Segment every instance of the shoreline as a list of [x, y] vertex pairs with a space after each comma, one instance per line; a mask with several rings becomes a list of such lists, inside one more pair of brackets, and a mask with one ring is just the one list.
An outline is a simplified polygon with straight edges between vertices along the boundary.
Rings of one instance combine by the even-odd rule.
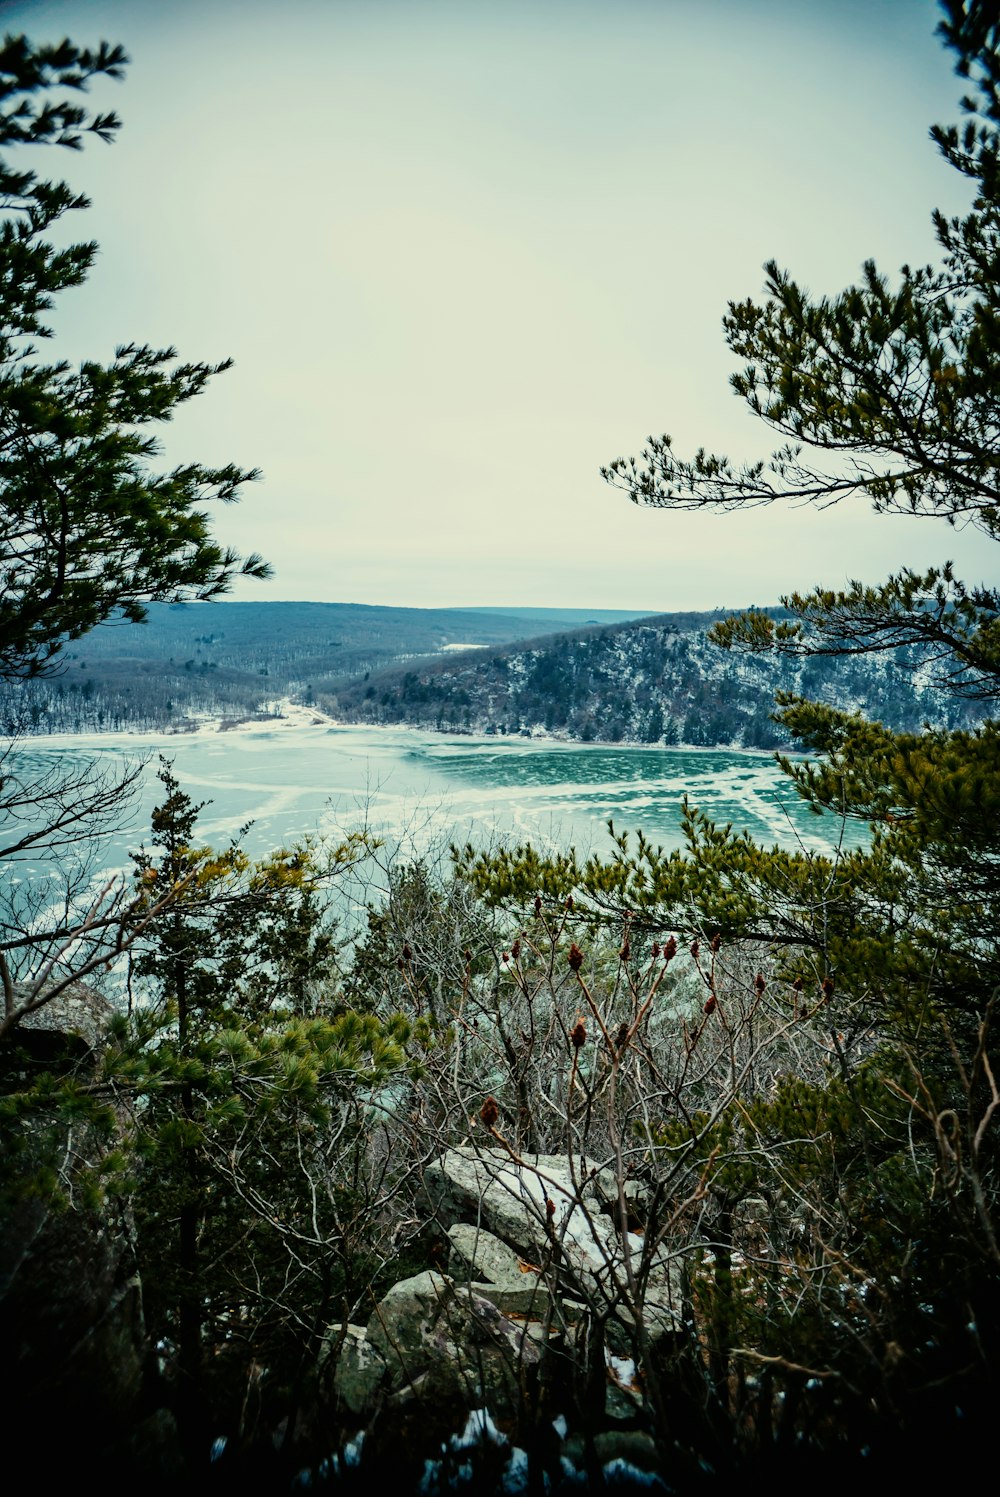
[[445, 732], [411, 723], [367, 723], [338, 720], [321, 709], [283, 699], [280, 716], [260, 716], [232, 719], [205, 716], [179, 728], [61, 731], [49, 733], [27, 733], [8, 741], [19, 746], [94, 742], [104, 748], [121, 745], [126, 750], [130, 740], [168, 744], [219, 735], [243, 737], [264, 733], [295, 734], [315, 728], [346, 733], [359, 732], [411, 734], [444, 742], [529, 751], [532, 745], [553, 749], [605, 751], [616, 750], [695, 754], [731, 753], [773, 760], [777, 753], [798, 759], [808, 757], [792, 747], [768, 749], [723, 743], [708, 745], [679, 742], [671, 745], [624, 740], [592, 740], [588, 742], [532, 729], [531, 735]]
[[283, 700], [280, 715], [261, 715], [243, 718], [205, 717], [190, 719], [182, 726], [174, 728], [129, 728], [25, 733], [8, 739], [9, 743], [50, 743], [64, 741], [100, 740], [102, 744], [127, 743], [129, 739], [176, 741], [188, 741], [217, 734], [243, 736], [262, 731], [296, 731], [311, 727], [339, 728], [347, 726], [320, 710]]

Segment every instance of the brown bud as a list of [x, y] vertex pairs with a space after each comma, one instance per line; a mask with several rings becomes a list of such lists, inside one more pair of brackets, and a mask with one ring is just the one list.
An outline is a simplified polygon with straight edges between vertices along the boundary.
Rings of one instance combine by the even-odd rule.
[[551, 1198], [547, 1197], [546, 1200], [546, 1215], [549, 1221], [551, 1222], [555, 1215], [555, 1203]]
[[721, 944], [721, 935], [717, 932], [712, 938], [710, 944], [710, 948], [713, 954], [715, 954], [719, 951]]
[[486, 1128], [490, 1129], [494, 1127], [499, 1117], [499, 1107], [495, 1098], [490, 1094], [485, 1100], [479, 1114], [480, 1119]]
[[540, 896], [536, 895], [534, 903], [534, 907], [535, 917], [540, 917], [542, 910], [542, 901]]
[[711, 1014], [717, 1009], [717, 1000], [715, 995], [711, 994], [704, 1005], [704, 1012], [707, 1016]]
[[464, 956], [464, 960], [468, 963], [472, 961], [472, 953], [470, 949], [466, 949], [463, 954]]
[[698, 959], [700, 948], [700, 944], [698, 938], [695, 938], [690, 945], [690, 955], [696, 960]]
[[412, 951], [408, 943], [404, 943], [402, 950], [402, 957], [404, 962], [409, 963], [412, 959]]
[[570, 1032], [570, 1039], [575, 1049], [579, 1050], [586, 1042], [587, 1036], [585, 1023], [582, 1018], [578, 1018], [577, 1022]]
[[667, 963], [675, 956], [678, 948], [675, 937], [671, 935], [668, 939], [663, 948], [663, 954], [664, 962]]
[[822, 992], [825, 999], [829, 999], [832, 995], [834, 991], [834, 986], [833, 982], [829, 977], [825, 977], [822, 982], [821, 987]]
[[570, 966], [575, 972], [579, 972], [583, 964], [584, 958], [583, 954], [579, 947], [574, 943], [572, 943], [568, 957], [568, 961]]
[[507, 964], [509, 959], [509, 955], [506, 950], [501, 953], [501, 961], [503, 964]]
[[572, 911], [574, 907], [574, 903], [573, 896], [571, 895], [565, 899], [565, 909], [568, 911]]
[[796, 977], [792, 983], [792, 988], [797, 993], [801, 993], [804, 986], [803, 979], [800, 977]]
[[615, 1048], [622, 1051], [628, 1040], [629, 1036], [629, 1027], [626, 1022], [622, 1022], [617, 1032], [615, 1039]]
[[519, 938], [514, 941], [511, 950], [511, 955], [515, 961], [519, 959], [521, 948], [521, 943]]
[[651, 953], [653, 960], [659, 956], [661, 948], [658, 942], [654, 941], [652, 946]]
[[619, 956], [622, 961], [627, 961], [630, 959], [631, 951], [630, 941], [626, 937], [620, 949]]
[[763, 994], [766, 988], [766, 982], [761, 971], [759, 971], [755, 979], [754, 986], [755, 989], [758, 994]]

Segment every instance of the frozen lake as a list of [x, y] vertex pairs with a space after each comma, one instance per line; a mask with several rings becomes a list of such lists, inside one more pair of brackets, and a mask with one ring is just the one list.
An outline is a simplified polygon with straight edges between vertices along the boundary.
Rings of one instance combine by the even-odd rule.
[[254, 857], [312, 834], [336, 838], [362, 825], [415, 851], [469, 840], [481, 846], [498, 837], [594, 851], [611, 851], [606, 822], [612, 817], [617, 831], [641, 828], [650, 840], [669, 848], [681, 845], [681, 805], [684, 795], [718, 822], [729, 822], [766, 843], [821, 851], [837, 842], [842, 830], [837, 819], [811, 814], [769, 755], [749, 752], [568, 744], [540, 740], [456, 737], [389, 728], [343, 727], [303, 720], [186, 735], [112, 736], [86, 735], [21, 741], [19, 760], [81, 762], [124, 755], [146, 759], [143, 792], [130, 825], [110, 839], [100, 855], [104, 867], [126, 866], [129, 849], [148, 837], [149, 813], [163, 793], [156, 776], [159, 753], [169, 757], [183, 789], [205, 807], [199, 819], [200, 841], [225, 845], [243, 823], [253, 822], [244, 844]]

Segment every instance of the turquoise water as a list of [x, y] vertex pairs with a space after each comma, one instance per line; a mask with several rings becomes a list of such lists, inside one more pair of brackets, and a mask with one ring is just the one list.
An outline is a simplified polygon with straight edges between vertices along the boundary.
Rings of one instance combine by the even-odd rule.
[[681, 845], [680, 816], [684, 795], [719, 822], [729, 822], [766, 843], [820, 850], [836, 843], [843, 830], [834, 818], [813, 816], [769, 755], [741, 752], [559, 744], [538, 740], [453, 737], [395, 729], [332, 728], [324, 724], [147, 737], [79, 736], [28, 741], [17, 752], [23, 770], [55, 761], [67, 764], [144, 757], [143, 791], [129, 823], [107, 838], [101, 852], [102, 867], [122, 867], [142, 838], [162, 788], [155, 779], [158, 753], [168, 755], [184, 790], [205, 806], [198, 821], [202, 841], [224, 845], [245, 822], [253, 822], [244, 843], [254, 857], [313, 833], [336, 838], [362, 825], [415, 851], [466, 839], [483, 845], [499, 837], [598, 851], [611, 849], [606, 823], [613, 818], [616, 831], [640, 829], [667, 848]]

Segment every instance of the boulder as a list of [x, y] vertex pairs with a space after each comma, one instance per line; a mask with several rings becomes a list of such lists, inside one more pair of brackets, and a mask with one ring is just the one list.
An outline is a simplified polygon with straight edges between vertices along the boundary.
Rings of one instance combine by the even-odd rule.
[[[514, 1429], [525, 1414], [586, 1385], [586, 1400], [598, 1419], [627, 1425], [644, 1416], [644, 1396], [636, 1365], [635, 1305], [628, 1288], [625, 1254], [631, 1253], [633, 1271], [646, 1268], [641, 1314], [649, 1346], [678, 1331], [681, 1303], [675, 1271], [665, 1255], [646, 1263], [642, 1233], [618, 1231], [620, 1197], [611, 1172], [579, 1168], [564, 1157], [549, 1155], [520, 1160], [499, 1151], [452, 1149], [426, 1168], [425, 1186], [436, 1222], [447, 1230], [450, 1274], [429, 1271], [397, 1283], [382, 1299], [366, 1325], [333, 1327], [328, 1343], [337, 1356], [333, 1382], [341, 1407], [385, 1441], [416, 1452], [430, 1441], [446, 1441], [470, 1411], [486, 1409], [502, 1428]], [[626, 1197], [639, 1213], [634, 1193]]]
[[515, 1285], [526, 1272], [538, 1274], [537, 1265], [529, 1265], [517, 1252], [496, 1236], [482, 1227], [464, 1222], [455, 1222], [448, 1230], [450, 1252], [449, 1265], [452, 1276], [459, 1278], [470, 1275], [476, 1280], [488, 1284]]
[[395, 1284], [376, 1308], [366, 1328], [348, 1327], [335, 1373], [334, 1386], [344, 1405], [356, 1416], [367, 1417], [385, 1405], [401, 1407], [414, 1402], [430, 1410], [446, 1410], [450, 1419], [458, 1412], [487, 1407], [497, 1419], [515, 1419], [522, 1402], [525, 1375], [540, 1359], [538, 1343], [523, 1325], [508, 1319], [487, 1299], [439, 1273], [429, 1271]]
[[[130, 1435], [147, 1411], [150, 1350], [131, 1245], [130, 1225], [111, 1200], [94, 1202], [80, 1183], [101, 1160], [103, 1141], [87, 1123], [30, 1113], [8, 1130], [0, 1178], [0, 1397], [11, 1436], [31, 1460], [43, 1448], [50, 1476], [62, 1462], [77, 1463], [84, 1447], [102, 1469], [164, 1471], [177, 1454], [169, 1420], [147, 1421], [132, 1445]], [[71, 982], [18, 1022], [0, 1051], [0, 1076], [15, 1088], [28, 1076], [91, 1073], [115, 1010], [103, 996], [82, 982]], [[16, 983], [12, 992], [15, 1009], [47, 988]]]
[[69, 1206], [59, 1209], [45, 1200], [7, 1196], [0, 1234], [0, 1341], [5, 1349], [0, 1392], [10, 1427], [24, 1440], [42, 1439], [56, 1426], [67, 1447], [84, 1437], [94, 1451], [119, 1440], [140, 1406], [149, 1349], [145, 1329], [139, 1280], [133, 1273], [126, 1235], [105, 1212]]
[[[24, 1015], [19, 1021], [15, 1031], [19, 1041], [32, 1055], [45, 1061], [52, 1054], [75, 1050], [82, 1055], [89, 1051], [98, 1051], [105, 1040], [115, 1011], [109, 1000], [88, 985], [79, 981], [71, 981], [44, 1001], [42, 1006]], [[13, 1002], [15, 1011], [26, 1003], [34, 1001], [56, 984], [13, 983]]]
[[[516, 1160], [502, 1151], [466, 1147], [449, 1150], [425, 1170], [425, 1187], [438, 1222], [450, 1233], [463, 1223], [506, 1244], [518, 1258], [543, 1269], [548, 1282], [599, 1310], [632, 1319], [627, 1288], [626, 1252], [634, 1272], [643, 1259], [645, 1243], [640, 1232], [621, 1233], [613, 1173], [579, 1165], [563, 1156], [539, 1155]], [[648, 1305], [647, 1326], [652, 1335], [671, 1333], [680, 1327], [680, 1287], [675, 1268], [668, 1257], [659, 1253], [650, 1266], [644, 1305]], [[452, 1238], [453, 1247], [470, 1262], [464, 1245], [470, 1238]], [[484, 1279], [492, 1272], [504, 1276], [506, 1268], [483, 1269]], [[473, 1252], [471, 1262], [483, 1264], [486, 1258]]]
[[450, 1246], [449, 1269], [454, 1279], [493, 1304], [504, 1313], [539, 1319], [548, 1317], [551, 1306], [551, 1297], [538, 1266], [529, 1263], [497, 1237], [481, 1228], [459, 1221], [447, 1230]]

